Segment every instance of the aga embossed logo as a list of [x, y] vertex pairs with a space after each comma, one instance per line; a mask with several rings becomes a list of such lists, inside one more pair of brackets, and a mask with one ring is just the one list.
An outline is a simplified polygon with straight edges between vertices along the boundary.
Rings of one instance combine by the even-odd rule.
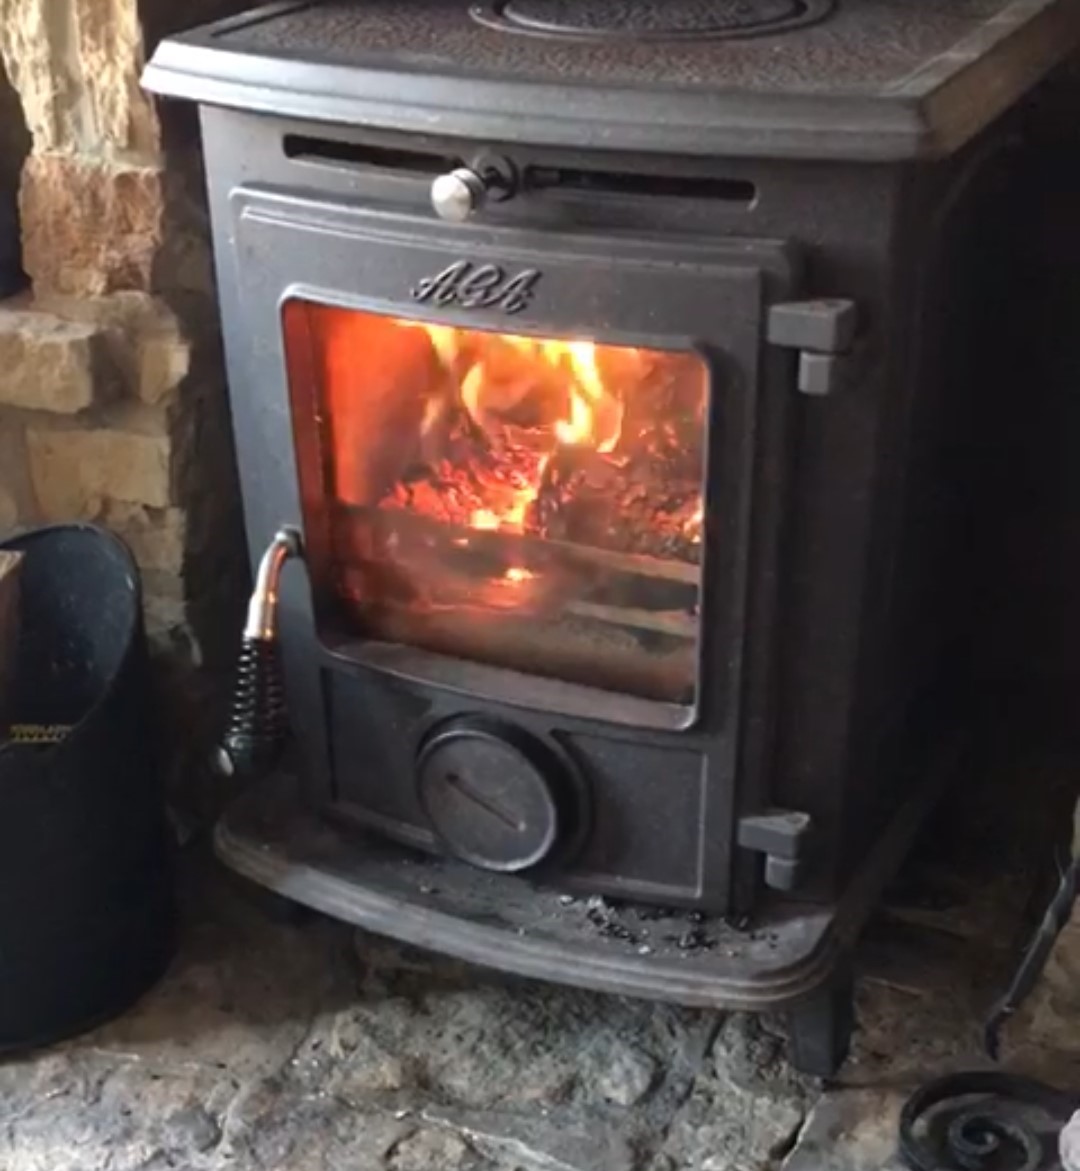
[[423, 277], [409, 292], [414, 300], [442, 306], [454, 304], [467, 309], [496, 307], [509, 314], [520, 312], [530, 303], [542, 273], [536, 269], [524, 269], [509, 277], [503, 268], [492, 264], [477, 265], [470, 261], [464, 260], [454, 263], [434, 275]]

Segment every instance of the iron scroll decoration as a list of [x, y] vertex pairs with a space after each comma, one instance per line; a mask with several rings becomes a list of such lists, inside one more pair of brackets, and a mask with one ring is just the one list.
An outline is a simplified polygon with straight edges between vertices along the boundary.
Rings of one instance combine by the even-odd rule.
[[743, 38], [778, 34], [821, 22], [832, 14], [839, 0], [483, 0], [470, 6], [471, 17], [480, 24], [503, 31], [539, 37], [618, 42], [663, 41]]
[[[1080, 1107], [1080, 1096], [1069, 1094], [1033, 1080], [1001, 1072], [985, 1071], [955, 1074], [929, 1083], [911, 1097], [900, 1114], [899, 1151], [906, 1164], [916, 1171], [1035, 1171], [1045, 1163], [1047, 1141], [1032, 1123], [1032, 1115], [1043, 1115], [1059, 1132]], [[1002, 1026], [1019, 1009], [1036, 985], [1057, 939], [1068, 922], [1080, 891], [1080, 803], [1073, 815], [1073, 835], [1068, 863], [1062, 866], [1059, 884], [1007, 990], [994, 1007], [984, 1031], [985, 1048], [989, 1057], [997, 1061]], [[919, 1123], [930, 1120], [939, 1106], [943, 1113], [951, 1101], [957, 1108], [946, 1124], [927, 1125], [920, 1134]]]
[[[911, 1171], [1035, 1171], [1046, 1164], [1048, 1146], [1080, 1104], [1080, 1098], [1031, 1079], [996, 1071], [977, 1071], [949, 1075], [922, 1086], [905, 1104], [899, 1121], [898, 1152]], [[1048, 1134], [1040, 1134], [1030, 1115], [1041, 1114], [1053, 1125]], [[948, 1103], [955, 1103], [955, 1111], [948, 1115]], [[936, 1126], [929, 1122], [937, 1114]]]
[[[899, 1153], [912, 1171], [1034, 1171], [1045, 1163], [1047, 1139], [1032, 1122], [1040, 1114], [1059, 1133], [1080, 1108], [1080, 1097], [1023, 1077], [995, 1070], [953, 1074], [925, 1085], [910, 1098], [902, 1111], [899, 1126]], [[1001, 1029], [1034, 989], [1056, 941], [1070, 918], [1080, 890], [1080, 802], [1073, 813], [1070, 857], [1060, 868], [1060, 881], [1005, 993], [995, 1005], [983, 1031], [987, 1055], [997, 1061]], [[944, 1124], [937, 1110], [943, 1115], [951, 1102], [956, 1108]]]

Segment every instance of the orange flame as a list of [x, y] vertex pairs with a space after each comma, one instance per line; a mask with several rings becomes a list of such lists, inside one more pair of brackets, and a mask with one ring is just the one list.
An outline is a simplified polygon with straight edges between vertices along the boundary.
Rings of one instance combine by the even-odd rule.
[[622, 416], [622, 403], [607, 392], [597, 365], [595, 344], [577, 341], [568, 343], [546, 343], [550, 347], [557, 347], [556, 353], [559, 360], [567, 359], [574, 375], [570, 388], [570, 419], [556, 422], [555, 431], [560, 442], [567, 445], [588, 445], [603, 453], [609, 453], [615, 448], [621, 432]]
[[[577, 449], [611, 457], [617, 463], [640, 454], [643, 434], [640, 411], [624, 436], [627, 404], [625, 392], [653, 374], [660, 356], [654, 351], [600, 345], [588, 340], [555, 339], [487, 332], [400, 319], [399, 326], [424, 332], [430, 343], [432, 362], [442, 373], [441, 388], [435, 385], [423, 405], [420, 430], [428, 449], [446, 454], [432, 463], [434, 479], [430, 487], [395, 488], [399, 504], [479, 531], [535, 532], [547, 522], [536, 512], [551, 495], [546, 491], [552, 476], [565, 476], [570, 468], [588, 466], [579, 462], [553, 463], [561, 452]], [[700, 495], [687, 494], [686, 499], [652, 513], [657, 527], [677, 532], [692, 546], [702, 543], [704, 519]], [[660, 421], [672, 451], [675, 420]]]
[[[623, 420], [623, 404], [620, 397], [607, 388], [597, 358], [596, 345], [589, 341], [570, 341], [505, 334], [489, 336], [488, 343], [478, 348], [465, 345], [466, 338], [474, 342], [478, 335], [442, 325], [414, 322], [404, 323], [424, 330], [442, 367], [456, 381], [460, 400], [473, 423], [492, 439], [492, 421], [505, 409], [506, 351], [512, 351], [518, 362], [516, 375], [525, 394], [532, 380], [560, 386], [562, 407], [557, 416], [537, 430], [547, 436], [547, 450], [537, 452], [520, 484], [501, 485], [500, 502], [470, 511], [467, 522], [473, 529], [523, 531], [530, 508], [536, 500], [550, 459], [560, 446], [585, 446], [602, 453], [612, 453], [619, 441]], [[425, 426], [434, 413], [425, 414]]]

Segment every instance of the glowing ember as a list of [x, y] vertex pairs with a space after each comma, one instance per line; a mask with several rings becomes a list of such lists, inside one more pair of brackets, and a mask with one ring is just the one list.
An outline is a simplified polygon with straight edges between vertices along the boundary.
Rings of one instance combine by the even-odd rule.
[[704, 398], [699, 365], [693, 358], [573, 340], [494, 334], [416, 322], [399, 325], [426, 334], [439, 378], [418, 406], [423, 456], [380, 503], [382, 507], [402, 508], [471, 529], [553, 537], [694, 560], [702, 537], [700, 438], [704, 422]]
[[503, 576], [503, 580], [514, 584], [518, 584], [526, 582], [535, 578], [536, 574], [529, 570], [523, 567], [514, 566], [507, 569]]
[[476, 509], [470, 515], [468, 523], [470, 527], [480, 530], [497, 530], [500, 526], [500, 522], [499, 518], [495, 513], [488, 509]]
[[703, 504], [699, 503], [695, 508], [691, 516], [684, 524], [684, 531], [689, 539], [695, 543], [700, 544], [703, 535], [704, 513], [704, 509]]

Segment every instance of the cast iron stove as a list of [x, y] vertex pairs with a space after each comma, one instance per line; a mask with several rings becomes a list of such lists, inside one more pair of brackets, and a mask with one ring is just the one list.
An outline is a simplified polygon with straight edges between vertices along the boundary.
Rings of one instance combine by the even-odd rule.
[[276, 5], [163, 42], [146, 73], [150, 88], [201, 103], [235, 428], [251, 549], [257, 558], [282, 524], [302, 530], [305, 570], [286, 569], [280, 592], [280, 633], [295, 751], [289, 766], [253, 784], [219, 826], [218, 849], [229, 864], [273, 889], [358, 924], [518, 973], [691, 1004], [794, 1009], [796, 1060], [821, 1071], [839, 1060], [848, 1022], [845, 952], [944, 777], [961, 720], [969, 581], [965, 546], [978, 441], [982, 312], [997, 228], [1013, 224], [1000, 175], [1034, 87], [1080, 39], [1080, 6], [1072, 0], [738, 0], [659, 3], [607, 0], [334, 0]]

